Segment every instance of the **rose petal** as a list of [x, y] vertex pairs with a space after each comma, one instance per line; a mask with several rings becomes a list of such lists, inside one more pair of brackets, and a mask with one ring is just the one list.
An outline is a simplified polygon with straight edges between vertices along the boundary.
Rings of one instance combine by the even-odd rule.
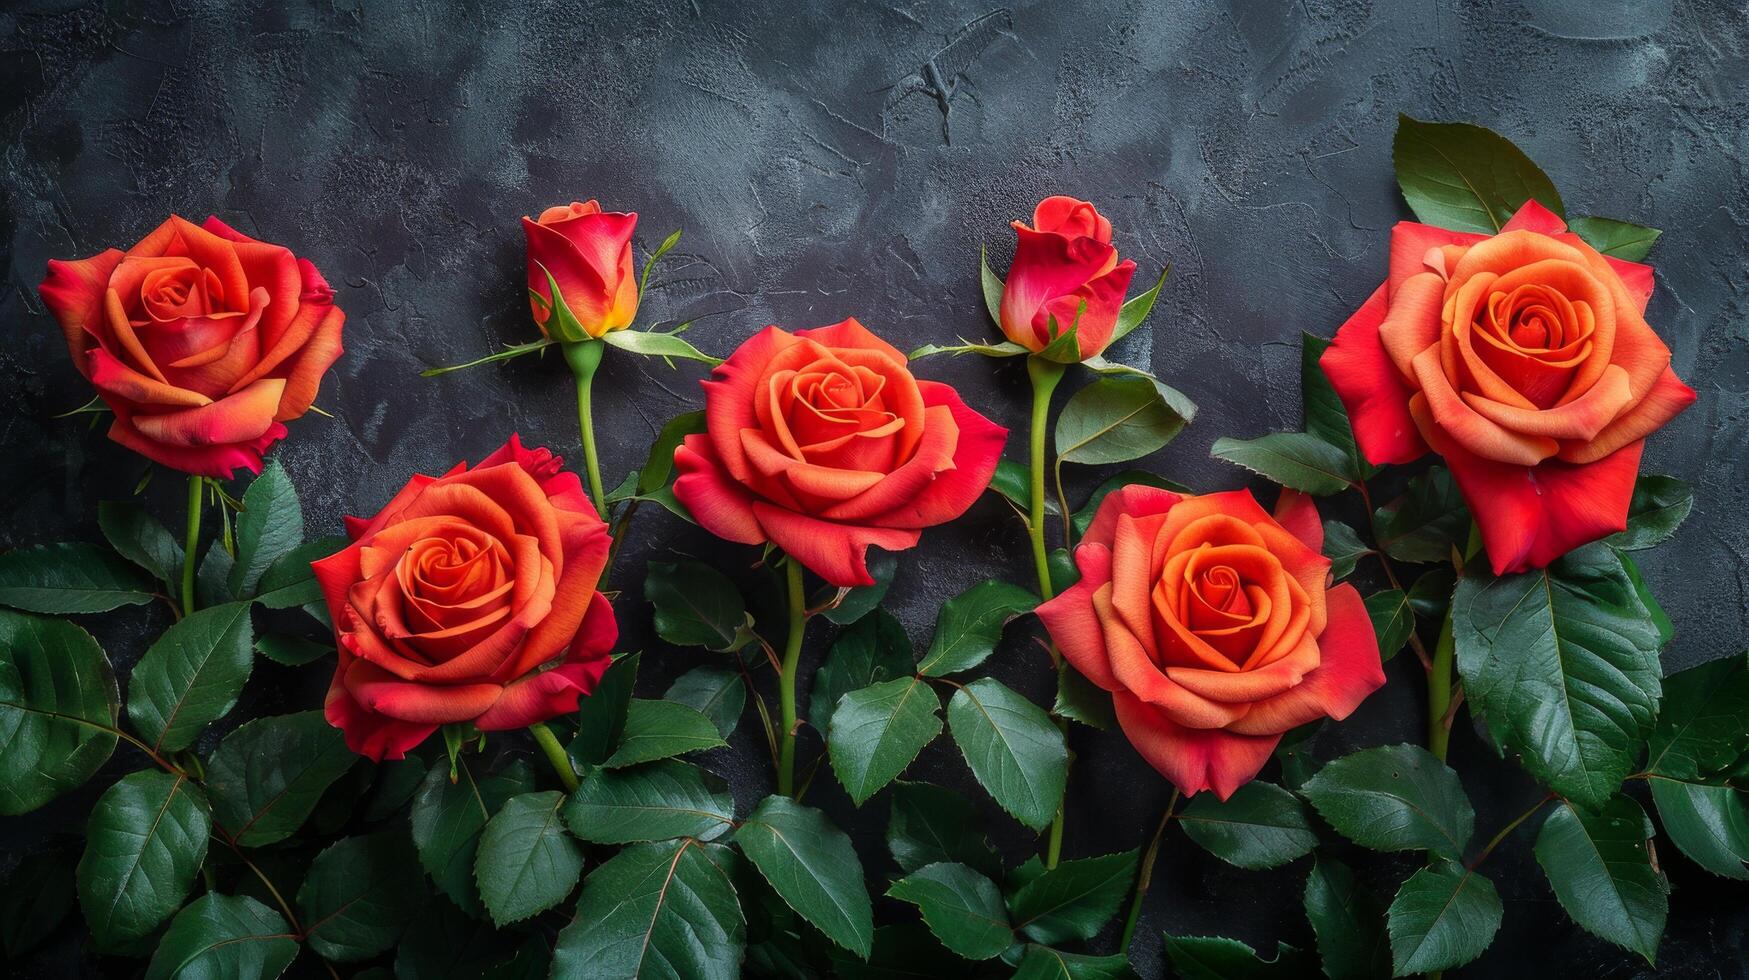
[[773, 543], [831, 585], [841, 588], [872, 585], [875, 581], [866, 566], [866, 549], [872, 545], [887, 551], [900, 551], [915, 546], [920, 537], [920, 531], [836, 524], [780, 508], [755, 499], [752, 503], [753, 512]]
[[1320, 663], [1300, 683], [1280, 695], [1253, 703], [1247, 715], [1229, 727], [1234, 733], [1257, 735], [1281, 733], [1325, 716], [1339, 721], [1347, 717], [1364, 699], [1384, 685], [1385, 681], [1376, 635], [1364, 602], [1353, 586], [1344, 582], [1327, 592], [1326, 601], [1329, 612], [1328, 625], [1316, 640]]
[[1385, 352], [1378, 331], [1387, 309], [1386, 287], [1381, 286], [1341, 328], [1318, 362], [1347, 410], [1359, 449], [1373, 465], [1411, 462], [1428, 451], [1406, 408], [1412, 389]]
[[1173, 722], [1166, 713], [1120, 691], [1112, 696], [1118, 723], [1139, 754], [1188, 796], [1210, 789], [1223, 801], [1260, 771], [1280, 741], [1280, 736], [1243, 736], [1216, 729], [1188, 729]]

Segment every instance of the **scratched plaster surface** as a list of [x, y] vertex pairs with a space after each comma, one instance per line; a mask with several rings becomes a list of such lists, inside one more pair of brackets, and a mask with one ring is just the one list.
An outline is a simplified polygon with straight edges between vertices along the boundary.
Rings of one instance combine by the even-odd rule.
[[[855, 315], [902, 346], [987, 334], [975, 273], [979, 243], [1007, 255], [1007, 225], [1044, 194], [1067, 193], [1098, 201], [1143, 278], [1174, 270], [1150, 323], [1116, 353], [1171, 380], [1203, 406], [1195, 425], [1145, 465], [1201, 489], [1241, 485], [1243, 474], [1206, 456], [1214, 438], [1298, 426], [1298, 331], [1328, 335], [1382, 278], [1389, 226], [1405, 216], [1388, 155], [1396, 112], [1485, 123], [1511, 136], [1558, 180], [1569, 208], [1664, 227], [1651, 315], [1700, 401], [1650, 442], [1645, 465], [1691, 482], [1697, 508], [1676, 539], [1641, 562], [1679, 631], [1664, 658], [1672, 671], [1749, 647], [1749, 329], [1745, 323], [1749, 189], [1740, 152], [1749, 128], [1749, 15], [1740, 4], [1686, 0], [1394, 0], [1390, 2], [836, 3], [130, 3], [24, 0], [0, 10], [0, 248], [7, 250], [0, 350], [0, 546], [95, 535], [95, 502], [126, 495], [145, 467], [78, 421], [52, 418], [88, 398], [34, 292], [46, 261], [130, 243], [173, 211], [198, 219], [210, 213], [316, 261], [348, 314], [345, 356], [326, 380], [318, 405], [275, 452], [294, 476], [315, 530], [338, 531], [340, 514], [374, 511], [407, 476], [482, 456], [510, 433], [577, 455], [569, 380], [558, 358], [522, 360], [429, 381], [415, 373], [529, 338], [518, 215], [588, 196], [641, 213], [640, 249], [680, 226], [686, 237], [653, 276], [644, 319], [693, 322], [693, 342], [722, 353], [767, 322], [800, 329]], [[1521, 834], [1489, 861], [1509, 909], [1498, 943], [1468, 976], [1536, 976], [1558, 961], [1575, 977], [1735, 976], [1744, 953], [1749, 895], [1666, 855], [1677, 891], [1657, 973], [1573, 926], [1557, 909]], [[1164, 855], [1137, 944], [1143, 973], [1161, 974], [1160, 930], [1311, 944], [1298, 901], [1306, 865], [1260, 874], [1223, 866], [1176, 836]], [[921, 644], [942, 597], [991, 575], [1025, 582], [1024, 541], [1002, 505], [989, 500], [903, 557], [892, 606]], [[1077, 730], [1067, 850], [1094, 854], [1141, 841], [1168, 789], [1118, 737]], [[598, 385], [604, 466], [615, 483], [667, 417], [698, 406], [698, 371], [613, 355]], [[1397, 659], [1387, 689], [1317, 743], [1320, 756], [1419, 736], [1421, 696], [1412, 658]], [[1024, 425], [1025, 377], [1019, 366], [970, 358], [919, 365], [1016, 430]], [[1488, 830], [1535, 797], [1529, 784], [1462, 732], [1452, 748]], [[675, 549], [730, 566], [748, 558], [665, 515], [640, 516], [622, 575]], [[235, 718], [315, 705], [324, 678], [261, 667]], [[872, 880], [883, 877], [884, 798], [858, 813], [824, 774], [814, 797], [852, 830]], [[706, 763], [731, 777], [744, 806], [766, 792], [768, 763], [750, 724]], [[621, 602], [628, 649], [649, 648], [646, 696], [699, 658], [652, 643], [645, 606]], [[97, 786], [0, 831], [11, 850], [40, 846], [88, 809]], [[1045, 698], [1043, 654], [1017, 634], [993, 664], [996, 675]], [[86, 958], [67, 940], [25, 968], [31, 975], [104, 974], [126, 964]], [[911, 772], [976, 792], [952, 748], [930, 748]], [[988, 806], [991, 830], [1013, 863], [1030, 853], [1031, 837]], [[1356, 855], [1364, 880], [1388, 892], [1410, 865]], [[103, 633], [123, 674], [142, 649], [137, 624]], [[181, 512], [173, 480], [148, 488], [161, 513]]]

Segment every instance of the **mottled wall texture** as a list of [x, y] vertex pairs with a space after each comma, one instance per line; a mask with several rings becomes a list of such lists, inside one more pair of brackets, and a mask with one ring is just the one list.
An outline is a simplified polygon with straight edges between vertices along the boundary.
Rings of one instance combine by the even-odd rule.
[[[409, 475], [480, 457], [511, 432], [577, 454], [570, 379], [558, 358], [528, 359], [425, 381], [416, 372], [530, 338], [518, 216], [589, 196], [641, 214], [640, 253], [677, 227], [686, 235], [653, 277], [645, 316], [692, 323], [695, 344], [722, 353], [768, 322], [801, 329], [855, 315], [902, 347], [990, 334], [976, 281], [979, 245], [1006, 259], [1010, 221], [1043, 195], [1063, 192], [1098, 202], [1145, 281], [1169, 264], [1173, 273], [1149, 323], [1113, 353], [1169, 379], [1203, 406], [1195, 425], [1145, 465], [1201, 489], [1244, 485], [1245, 474], [1206, 455], [1214, 438], [1298, 427], [1298, 332], [1330, 333], [1382, 278], [1390, 225], [1408, 215], [1393, 183], [1389, 150], [1397, 113], [1486, 124], [1512, 137], [1558, 181], [1570, 209], [1663, 227], [1651, 316], [1700, 402], [1650, 441], [1645, 465], [1691, 482], [1697, 508], [1673, 542], [1638, 559], [1678, 628], [1664, 661], [1671, 671], [1749, 647], [1749, 188], [1741, 149], [1749, 136], [1749, 12], [1724, 0], [1123, 0], [1119, 2], [475, 2], [10, 0], [0, 12], [0, 239], [8, 272], [0, 300], [0, 546], [94, 534], [96, 501], [127, 495], [145, 466], [78, 420], [54, 418], [89, 398], [34, 290], [47, 260], [130, 243], [171, 213], [212, 215], [315, 260], [347, 313], [346, 351], [317, 402], [278, 450], [319, 530], [337, 531], [342, 513], [374, 510]], [[1672, 921], [1656, 971], [1576, 929], [1560, 912], [1521, 837], [1490, 859], [1509, 909], [1499, 942], [1467, 976], [1623, 976], [1741, 976], [1749, 895], [1672, 858]], [[1160, 929], [1310, 945], [1299, 903], [1305, 863], [1271, 873], [1238, 872], [1174, 837], [1145, 911], [1140, 963], [1158, 973]], [[915, 639], [927, 638], [940, 599], [990, 575], [1026, 582], [1024, 537], [1000, 503], [987, 501], [904, 557], [892, 596]], [[1076, 730], [1067, 849], [1098, 853], [1143, 840], [1169, 791], [1119, 737]], [[699, 405], [699, 367], [615, 357], [596, 390], [609, 482], [636, 463], [663, 420]], [[1316, 744], [1319, 755], [1418, 736], [1423, 695], [1413, 658], [1397, 658], [1388, 688]], [[1020, 365], [965, 357], [921, 366], [1012, 429], [1024, 427], [1026, 379]], [[1462, 731], [1451, 749], [1489, 829], [1534, 797], [1529, 783]], [[626, 570], [674, 549], [745, 562], [664, 513], [640, 514]], [[265, 668], [234, 718], [315, 704], [323, 679]], [[747, 802], [764, 794], [769, 763], [752, 725], [710, 759]], [[816, 795], [855, 834], [871, 875], [884, 875], [882, 801], [859, 813], [824, 776]], [[622, 601], [628, 644], [654, 651], [649, 695], [696, 658], [652, 643], [645, 607]], [[1047, 663], [1032, 641], [1016, 635], [992, 664], [1000, 677], [1043, 698]], [[88, 796], [7, 826], [5, 843], [29, 847], [89, 805]], [[935, 745], [912, 771], [976, 792], [952, 747]], [[990, 806], [991, 831], [1016, 863], [1034, 841]], [[1393, 887], [1410, 865], [1355, 858], [1376, 886]], [[123, 671], [140, 653], [126, 635], [106, 639]], [[172, 480], [147, 490], [168, 513], [180, 513]]]

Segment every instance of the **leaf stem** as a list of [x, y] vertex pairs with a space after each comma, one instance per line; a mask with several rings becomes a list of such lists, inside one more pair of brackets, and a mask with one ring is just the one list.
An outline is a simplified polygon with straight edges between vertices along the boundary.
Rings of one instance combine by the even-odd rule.
[[195, 580], [201, 520], [204, 498], [205, 478], [197, 475], [189, 475], [188, 480], [185, 545], [181, 581], [181, 594], [182, 612], [185, 616], [195, 611]]
[[526, 727], [542, 751], [567, 792], [575, 792], [580, 784], [575, 770], [566, 751], [546, 724], [538, 722]]
[[1150, 886], [1153, 870], [1164, 831], [1174, 814], [1181, 797], [1179, 790], [1175, 789], [1153, 835], [1140, 867], [1134, 894], [1122, 932], [1119, 949], [1126, 953], [1139, 922], [1139, 918], [1146, 892]]
[[1544, 796], [1531, 807], [1504, 826], [1466, 866], [1466, 869], [1472, 871], [1484, 861], [1510, 834], [1557, 796], [1552, 791]]
[[462, 364], [427, 369], [419, 373], [421, 377], [434, 377], [488, 363], [510, 359], [525, 354], [542, 350], [557, 342], [550, 339], [545, 339], [529, 343], [512, 346], [502, 351]]
[[562, 344], [562, 351], [575, 379], [579, 424], [591, 499], [600, 517], [605, 521], [609, 516], [600, 471], [592, 419], [591, 391], [593, 378], [600, 363], [605, 347], [603, 341], [591, 340]]
[[[1027, 365], [1033, 393], [1030, 427], [1030, 458], [1029, 535], [1041, 599], [1048, 600], [1054, 596], [1045, 541], [1045, 506], [1046, 434], [1051, 398], [1065, 371], [1064, 365], [1036, 356], [1028, 356]], [[1058, 656], [1053, 647], [1051, 654], [1054, 665]]]
[[1446, 760], [1452, 723], [1454, 719], [1452, 677], [1455, 648], [1451, 610], [1448, 605], [1428, 675], [1428, 748], [1442, 762]]
[[787, 796], [795, 796], [794, 770], [795, 766], [797, 715], [796, 681], [806, 622], [806, 599], [803, 586], [803, 568], [795, 558], [785, 555], [784, 562], [787, 587], [788, 631], [780, 675], [780, 732], [781, 742], [777, 778], [778, 793]]
[[[1361, 498], [1369, 530], [1373, 531], [1374, 545], [1373, 554], [1377, 557], [1391, 587], [1408, 595], [1397, 575], [1383, 546], [1378, 540], [1376, 526], [1373, 522], [1374, 507], [1364, 479], [1352, 484]], [[1425, 670], [1432, 670], [1432, 659], [1420, 637], [1412, 627], [1407, 640]]]

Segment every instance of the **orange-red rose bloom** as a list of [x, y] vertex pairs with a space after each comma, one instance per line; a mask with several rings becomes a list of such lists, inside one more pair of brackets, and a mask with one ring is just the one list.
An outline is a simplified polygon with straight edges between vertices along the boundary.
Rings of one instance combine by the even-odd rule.
[[1385, 681], [1375, 635], [1363, 601], [1352, 585], [1327, 586], [1330, 562], [1320, 554], [1323, 530], [1309, 497], [1287, 490], [1272, 519], [1246, 490], [1190, 497], [1151, 487], [1128, 486], [1106, 497], [1075, 554], [1081, 581], [1036, 611], [1065, 657], [1088, 679], [1111, 692], [1118, 721], [1138, 752], [1188, 795], [1210, 788], [1223, 800], [1257, 774], [1287, 730], [1323, 717], [1342, 719]]
[[688, 436], [674, 456], [679, 474], [673, 491], [702, 527], [725, 539], [749, 544], [772, 543], [835, 586], [872, 585], [865, 561], [870, 544], [891, 551], [914, 547], [923, 528], [951, 520], [964, 512], [989, 485], [1007, 432], [965, 405], [951, 386], [913, 378], [904, 354], [850, 319], [834, 325], [792, 334], [772, 325], [748, 340], [705, 381], [707, 433]]
[[1443, 456], [1470, 506], [1495, 574], [1544, 566], [1572, 549], [1624, 528], [1645, 437], [1686, 408], [1696, 396], [1670, 369], [1671, 353], [1642, 316], [1654, 285], [1651, 267], [1603, 256], [1567, 229], [1560, 219], [1532, 200], [1497, 235], [1484, 237], [1404, 221], [1392, 231], [1389, 280], [1341, 328], [1320, 362], [1350, 414], [1358, 445], [1372, 464], [1409, 462], [1431, 449]]
[[1036, 352], [1075, 325], [1081, 359], [1099, 354], [1110, 343], [1136, 264], [1130, 260], [1120, 261], [1112, 243], [1112, 225], [1089, 203], [1065, 196], [1052, 196], [1038, 203], [1031, 228], [1019, 220], [1012, 223], [1019, 239], [1000, 303], [1000, 326], [1009, 340]]
[[463, 462], [442, 477], [416, 476], [372, 519], [347, 518], [350, 546], [313, 565], [334, 624], [339, 661], [326, 701], [326, 718], [344, 731], [349, 748], [373, 759], [398, 759], [444, 723], [471, 722], [483, 731], [521, 728], [574, 710], [605, 672], [617, 631], [612, 605], [597, 590], [611, 540], [574, 474], [561, 470], [561, 460], [545, 449], [525, 449], [514, 434], [506, 444], [470, 470]]
[[630, 326], [636, 314], [639, 298], [631, 241], [637, 219], [636, 213], [604, 212], [595, 200], [545, 209], [536, 221], [524, 216], [522, 223], [527, 239], [527, 279], [534, 319], [545, 335], [560, 341], [577, 342]]
[[311, 406], [322, 375], [341, 354], [342, 312], [333, 305], [333, 292], [316, 268], [284, 247], [254, 240], [210, 216], [200, 227], [174, 215], [126, 253], [113, 248], [81, 261], [51, 260], [39, 292], [64, 331], [73, 362], [114, 414], [110, 438], [157, 462], [191, 474], [228, 479], [237, 468], [260, 472], [263, 452], [288, 432], [283, 423], [302, 416]]

